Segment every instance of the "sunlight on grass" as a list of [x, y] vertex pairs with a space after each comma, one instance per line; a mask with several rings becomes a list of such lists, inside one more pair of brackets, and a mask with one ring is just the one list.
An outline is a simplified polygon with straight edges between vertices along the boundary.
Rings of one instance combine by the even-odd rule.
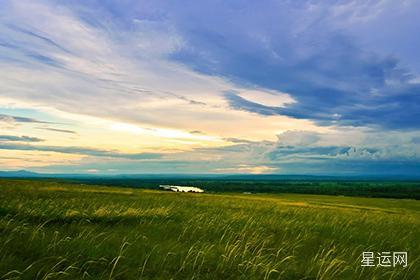
[[[302, 195], [249, 195], [177, 194], [168, 192], [146, 191], [88, 186], [81, 187], [62, 183], [52, 183], [48, 186], [41, 182], [11, 182], [1, 181], [0, 189], [0, 279], [250, 279], [420, 279], [417, 266], [420, 254], [419, 242], [420, 216], [417, 206], [418, 200], [392, 200], [392, 212], [386, 208], [387, 199], [374, 199]], [[405, 268], [364, 268], [360, 266], [360, 256], [363, 251], [408, 251], [410, 264]]]

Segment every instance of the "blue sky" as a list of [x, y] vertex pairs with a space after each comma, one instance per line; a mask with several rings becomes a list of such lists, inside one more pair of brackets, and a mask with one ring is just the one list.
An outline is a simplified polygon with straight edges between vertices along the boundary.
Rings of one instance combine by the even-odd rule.
[[418, 58], [420, 1], [126, 1], [0, 1], [0, 170], [27, 169], [40, 172], [93, 173], [105, 174], [126, 173], [251, 173], [373, 175], [420, 175], [420, 62]]

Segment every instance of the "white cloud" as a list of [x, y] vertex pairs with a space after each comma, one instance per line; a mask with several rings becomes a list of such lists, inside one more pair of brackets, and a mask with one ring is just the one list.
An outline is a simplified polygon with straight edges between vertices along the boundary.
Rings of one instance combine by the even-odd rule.
[[[20, 48], [3, 47], [8, 53], [8, 59], [0, 58], [0, 69], [2, 98], [6, 98], [35, 107], [42, 107], [67, 113], [99, 117], [129, 124], [146, 125], [168, 129], [205, 131], [216, 135], [233, 136], [246, 126], [255, 134], [246, 132], [250, 137], [260, 139], [272, 138], [278, 130], [286, 129], [290, 123], [300, 126], [312, 125], [308, 122], [284, 117], [272, 117], [269, 121], [263, 117], [230, 109], [223, 96], [224, 91], [233, 89], [262, 103], [269, 102], [283, 104], [292, 101], [286, 94], [260, 89], [245, 89], [219, 77], [198, 74], [186, 67], [167, 60], [166, 55], [183, 44], [182, 40], [169, 25], [145, 20], [136, 20], [133, 29], [122, 31], [99, 14], [91, 14], [101, 24], [97, 27], [84, 22], [68, 7], [53, 5], [48, 2], [18, 1], [6, 6], [2, 13], [1, 38]], [[238, 123], [232, 126], [232, 122]]]
[[319, 133], [315, 132], [307, 131], [299, 131], [293, 130], [295, 131], [288, 130], [278, 135], [278, 143], [281, 145], [303, 146], [306, 146], [316, 144], [320, 139]]

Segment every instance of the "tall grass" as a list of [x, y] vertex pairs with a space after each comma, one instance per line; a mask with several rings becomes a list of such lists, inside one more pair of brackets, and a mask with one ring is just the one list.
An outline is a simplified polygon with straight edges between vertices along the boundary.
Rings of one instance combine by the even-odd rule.
[[[182, 194], [101, 187], [68, 185], [63, 183], [42, 182], [0, 181], [0, 279], [420, 279], [418, 264], [420, 253], [419, 201], [410, 200], [369, 199], [302, 195], [230, 195]], [[363, 268], [360, 264], [362, 251], [409, 251], [409, 265], [405, 268]]]

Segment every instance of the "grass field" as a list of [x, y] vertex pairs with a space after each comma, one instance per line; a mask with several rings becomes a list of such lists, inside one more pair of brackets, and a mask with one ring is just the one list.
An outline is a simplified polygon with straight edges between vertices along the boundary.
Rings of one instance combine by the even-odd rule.
[[[124, 188], [100, 187], [41, 181], [0, 180], [0, 279], [399, 279], [420, 279], [420, 201], [403, 199], [367, 198], [296, 194], [184, 194]], [[408, 251], [408, 267], [362, 267], [360, 262], [362, 251], [382, 252], [387, 251]]]

